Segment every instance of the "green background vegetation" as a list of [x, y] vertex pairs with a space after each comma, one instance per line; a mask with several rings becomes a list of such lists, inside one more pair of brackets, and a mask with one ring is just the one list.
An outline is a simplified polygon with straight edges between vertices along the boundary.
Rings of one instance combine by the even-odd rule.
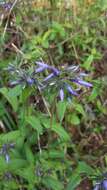
[[[83, 190], [87, 189], [91, 190], [92, 186], [95, 182], [95, 176], [101, 176], [101, 173], [106, 171], [107, 163], [107, 73], [107, 0], [102, 0], [88, 1], [82, 0], [74, 1], [77, 3], [68, 5], [62, 1], [50, 1], [43, 3], [39, 3], [32, 1], [23, 0], [14, 2], [14, 6], [9, 11], [5, 9], [0, 5], [0, 14], [1, 18], [0, 23], [0, 96], [0, 146], [2, 150], [3, 145], [13, 143], [15, 148], [7, 150], [10, 157], [9, 163], [6, 163], [5, 156], [0, 154], [0, 189], [3, 190], [55, 190]], [[89, 73], [89, 79], [93, 85], [92, 89], [86, 90], [78, 97], [72, 99], [71, 103], [56, 101], [54, 93], [50, 93], [50, 91], [46, 91], [45, 94], [41, 94], [33, 88], [29, 87], [22, 89], [20, 85], [12, 88], [9, 85], [10, 76], [4, 69], [11, 63], [15, 65], [27, 66], [31, 67], [35, 61], [42, 59], [45, 62], [58, 68], [66, 66], [79, 65], [81, 69]], [[47, 112], [46, 105], [44, 105], [44, 96], [49, 107], [50, 115]]]

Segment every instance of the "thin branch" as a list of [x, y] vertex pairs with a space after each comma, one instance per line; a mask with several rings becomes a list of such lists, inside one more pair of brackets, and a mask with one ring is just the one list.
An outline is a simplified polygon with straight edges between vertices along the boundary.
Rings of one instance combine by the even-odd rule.
[[12, 11], [18, 0], [15, 0], [10, 9], [9, 12], [6, 24], [4, 30], [3, 34], [3, 38], [4, 38], [7, 28], [9, 21], [10, 16]]

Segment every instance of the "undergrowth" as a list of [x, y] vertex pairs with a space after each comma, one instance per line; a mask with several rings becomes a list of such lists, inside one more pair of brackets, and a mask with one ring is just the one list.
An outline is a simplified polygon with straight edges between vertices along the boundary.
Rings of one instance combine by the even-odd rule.
[[0, 1], [0, 95], [0, 174], [0, 190], [44, 190], [85, 190], [98, 189], [107, 189], [106, 173], [107, 161], [106, 147], [107, 147], [107, 89], [107, 55], [107, 0], [98, 0], [90, 1], [86, 0], [64, 1], [57, 1], [53, 0], [47, 1], [29, 1], [25, 0], [17, 1]]

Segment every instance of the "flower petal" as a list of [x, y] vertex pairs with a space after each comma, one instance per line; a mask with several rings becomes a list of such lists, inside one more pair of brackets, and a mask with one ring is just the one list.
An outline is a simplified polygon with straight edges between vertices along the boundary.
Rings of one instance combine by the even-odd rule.
[[77, 80], [77, 83], [86, 87], [92, 87], [93, 85], [91, 83], [81, 80]]
[[107, 190], [107, 179], [104, 179], [101, 184], [101, 187], [105, 190]]
[[98, 184], [97, 183], [93, 189], [94, 190], [100, 190], [100, 186], [101, 187], [99, 183]]
[[29, 77], [26, 79], [26, 82], [30, 85], [34, 84], [34, 79], [33, 79]]
[[38, 61], [37, 60], [36, 64], [42, 67], [49, 68], [49, 67], [46, 63]]
[[34, 72], [39, 73], [45, 70], [47, 68], [45, 67], [40, 67], [34, 70], [36, 71]]
[[80, 79], [73, 79], [70, 81], [77, 83], [77, 84], [82, 85], [86, 87], [90, 87], [94, 86], [90, 83]]
[[54, 73], [49, 74], [43, 81], [45, 81], [43, 82], [47, 81], [55, 76]]
[[53, 71], [55, 75], [59, 75], [60, 71], [59, 70], [55, 68], [50, 66], [49, 68]]
[[69, 93], [76, 96], [79, 94], [75, 93], [77, 92], [73, 90], [71, 86], [67, 85], [66, 87]]
[[63, 101], [64, 99], [64, 93], [63, 89], [60, 89], [59, 96], [60, 96], [60, 100]]

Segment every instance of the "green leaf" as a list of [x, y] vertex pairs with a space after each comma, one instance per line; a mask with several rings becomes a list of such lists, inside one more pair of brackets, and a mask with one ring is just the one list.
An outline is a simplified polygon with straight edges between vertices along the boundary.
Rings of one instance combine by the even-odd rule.
[[26, 160], [22, 159], [10, 159], [9, 163], [8, 164], [8, 168], [10, 171], [14, 171], [20, 168], [22, 168], [27, 167], [28, 163]]
[[74, 106], [75, 110], [82, 114], [84, 116], [86, 116], [85, 112], [82, 105], [80, 104], [76, 104], [76, 103], [72, 106]]
[[59, 101], [57, 105], [57, 109], [58, 117], [60, 121], [61, 123], [64, 117], [67, 106], [67, 102], [63, 101]]
[[0, 174], [4, 175], [2, 174], [5, 173], [5, 172], [7, 168], [7, 164], [4, 158], [5, 157], [0, 156]]
[[34, 184], [35, 183], [36, 175], [35, 177], [35, 172], [34, 168], [28, 166], [28, 167], [20, 169], [19, 167], [19, 170], [16, 171], [16, 175], [17, 174], [28, 181], [29, 183]]
[[80, 184], [81, 180], [82, 180], [80, 175], [74, 171], [74, 173], [70, 179], [70, 181], [69, 182], [66, 190], [75, 190], [76, 187]]
[[19, 189], [19, 185], [20, 186], [14, 179], [12, 180], [11, 178], [11, 181], [3, 181], [4, 185], [5, 188], [3, 188], [4, 190], [8, 189], [9, 190], [15, 190]]
[[45, 115], [39, 113], [38, 116], [39, 120], [40, 118], [41, 123], [46, 129], [50, 128], [50, 123], [51, 125], [50, 118]]
[[18, 96], [22, 93], [22, 89], [21, 85], [17, 85], [17, 86], [11, 89], [10, 88], [8, 95], [9, 93], [9, 96], [13, 97], [17, 97]]
[[16, 15], [16, 25], [20, 25], [22, 21], [22, 16], [20, 15]]
[[95, 88], [93, 88], [91, 95], [89, 97], [89, 101], [92, 101], [96, 99], [96, 98], [99, 94], [99, 90], [96, 86]]
[[54, 123], [52, 126], [52, 131], [56, 132], [60, 137], [63, 141], [67, 141], [70, 140], [70, 136], [69, 135], [61, 125], [57, 123]]
[[91, 65], [94, 59], [94, 56], [92, 55], [90, 55], [87, 59], [83, 65], [84, 68], [88, 70], [92, 69], [91, 68]]
[[48, 154], [50, 158], [64, 158], [64, 151], [59, 150], [61, 151], [57, 150], [50, 150]]
[[43, 36], [42, 40], [45, 41], [47, 41], [48, 40], [51, 33], [52, 33], [52, 29], [51, 29], [47, 31], [46, 31]]
[[42, 43], [42, 46], [47, 49], [49, 48], [49, 41], [48, 40], [44, 40]]
[[90, 175], [94, 174], [94, 172], [93, 168], [92, 168], [87, 164], [84, 162], [79, 162], [78, 166], [77, 167], [73, 173], [68, 184], [67, 189], [68, 190], [75, 190], [75, 189], [80, 183], [82, 179], [81, 176], [81, 174], [86, 174], [89, 178]]
[[5, 88], [1, 88], [0, 90], [0, 94], [1, 92], [2, 94], [7, 100], [10, 104], [14, 110], [16, 112], [18, 108], [18, 101], [17, 96], [14, 96], [14, 90], [13, 89], [9, 89], [8, 91], [8, 89], [4, 87]]
[[32, 93], [32, 89], [31, 88], [29, 89], [30, 88], [25, 88], [24, 90], [23, 88], [22, 94], [20, 98], [20, 102], [25, 103], [28, 98], [31, 94]]
[[28, 116], [30, 117], [26, 118], [26, 122], [31, 125], [34, 130], [35, 128], [40, 135], [42, 132], [42, 128], [41, 123], [39, 119], [40, 118], [37, 118], [33, 116]]
[[48, 177], [50, 176], [43, 178], [42, 183], [48, 188], [54, 190], [63, 190], [63, 186], [61, 182], [60, 182], [56, 179], [53, 177]]
[[51, 29], [47, 31], [46, 31], [43, 36], [41, 41], [42, 45], [44, 48], [48, 48], [49, 46], [49, 38], [52, 32], [52, 29]]
[[78, 173], [82, 174], [80, 173], [84, 174], [83, 173], [87, 174], [87, 176], [89, 176], [93, 174], [94, 174], [94, 169], [84, 162], [79, 162], [77, 169]]
[[53, 22], [52, 29], [53, 27], [54, 32], [59, 33], [60, 37], [64, 38], [66, 34], [65, 31], [64, 27], [59, 23], [57, 22]]
[[1, 134], [0, 137], [0, 142], [3, 143], [8, 143], [14, 141], [15, 142], [20, 136], [21, 135], [19, 130], [15, 130], [17, 131], [8, 132], [7, 134]]
[[75, 125], [79, 125], [80, 124], [80, 120], [77, 114], [76, 113], [72, 113], [70, 117], [69, 115], [69, 120], [71, 123]]
[[31, 149], [27, 143], [26, 143], [24, 147], [26, 156], [28, 162], [33, 165], [34, 163], [34, 157]]

